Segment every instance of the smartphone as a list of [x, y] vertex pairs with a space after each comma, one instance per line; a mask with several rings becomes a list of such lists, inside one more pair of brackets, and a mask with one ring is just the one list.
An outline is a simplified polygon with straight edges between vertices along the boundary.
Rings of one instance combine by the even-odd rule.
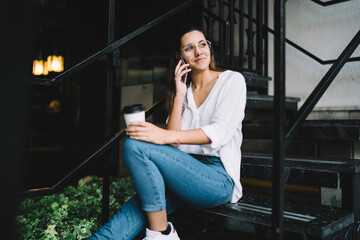
[[[181, 55], [182, 54], [179, 54], [181, 61], [182, 59], [183, 64], [187, 64], [186, 63], [184, 59]], [[188, 73], [186, 73], [185, 79], [185, 83], [188, 84]], [[188, 67], [185, 68], [188, 69]]]

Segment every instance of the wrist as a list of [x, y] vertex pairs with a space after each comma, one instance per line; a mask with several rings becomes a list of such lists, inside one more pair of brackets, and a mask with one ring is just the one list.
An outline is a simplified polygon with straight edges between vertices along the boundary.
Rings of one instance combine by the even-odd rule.
[[181, 144], [180, 137], [180, 131], [178, 130], [173, 130], [173, 134], [170, 135], [172, 135], [171, 140], [171, 144], [176, 147], [177, 147]]
[[176, 138], [175, 145], [176, 143], [178, 147], [181, 143], [180, 140], [180, 131], [177, 130], [176, 133]]
[[182, 104], [185, 98], [185, 95], [180, 94], [176, 94], [174, 100], [174, 102], [178, 102], [177, 101], [181, 102], [181, 104]]

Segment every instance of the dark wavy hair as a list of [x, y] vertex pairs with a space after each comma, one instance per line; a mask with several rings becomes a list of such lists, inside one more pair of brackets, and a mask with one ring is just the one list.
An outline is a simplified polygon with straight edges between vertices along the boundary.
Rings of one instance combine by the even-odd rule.
[[[182, 32], [181, 30], [174, 40], [172, 46], [173, 49], [170, 61], [168, 76], [168, 85], [167, 106], [168, 112], [170, 113], [172, 109], [175, 96], [176, 92], [176, 88], [174, 79], [175, 77], [175, 69], [180, 59], [181, 51], [181, 38], [187, 33], [194, 31], [198, 31], [204, 34], [205, 38], [206, 36], [204, 32], [204, 31], [197, 27], [192, 26], [192, 27], [185, 28]], [[211, 58], [209, 66], [210, 70], [218, 71], [217, 67], [216, 67], [213, 47], [211, 47], [210, 50], [210, 58]], [[191, 74], [188, 74], [188, 75], [186, 84], [188, 88], [192, 80], [191, 78]]]

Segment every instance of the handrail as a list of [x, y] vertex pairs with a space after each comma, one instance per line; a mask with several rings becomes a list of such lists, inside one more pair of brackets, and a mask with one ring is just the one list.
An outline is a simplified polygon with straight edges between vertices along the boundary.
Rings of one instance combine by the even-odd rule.
[[65, 186], [86, 164], [90, 161], [99, 157], [100, 156], [112, 147], [123, 137], [127, 134], [126, 133], [125, 128], [114, 135], [109, 141], [104, 144], [94, 152], [79, 165], [63, 178], [52, 187], [50, 188], [40, 189], [30, 190], [20, 193], [20, 197], [25, 198], [37, 197], [49, 195], [53, 194], [57, 192]]
[[[122, 129], [113, 136], [106, 142], [100, 147], [91, 154], [74, 169], [53, 186], [54, 187], [40, 189], [30, 190], [20, 193], [20, 197], [25, 198], [38, 197], [53, 194], [59, 191], [70, 181], [74, 178], [77, 173], [92, 160], [96, 159], [99, 157], [120, 141], [126, 134], [126, 129]], [[145, 117], [147, 118], [160, 108], [164, 103], [167, 97], [163, 97], [146, 110]]]
[[38, 78], [36, 84], [47, 85], [53, 85], [57, 84], [66, 78], [79, 71], [88, 65], [92, 63], [102, 57], [117, 50], [119, 47], [128, 42], [132, 39], [140, 35], [150, 29], [156, 26], [186, 8], [199, 1], [200, 0], [189, 0], [184, 3], [155, 19], [134, 31], [122, 38], [116, 41], [89, 57], [67, 70], [63, 72], [57, 76], [51, 79], [44, 80], [44, 82], [38, 81], [42, 78]]
[[[322, 65], [333, 64], [337, 61], [337, 59], [329, 60], [323, 60], [306, 50], [290, 40], [286, 38], [285, 37], [285, 42], [292, 46], [296, 49], [300, 51], [306, 55], [313, 59]], [[360, 57], [354, 57], [348, 59], [347, 62], [351, 62], [360, 61]], [[274, 30], [268, 27], [266, 27], [266, 30], [271, 33], [274, 34]]]
[[351, 0], [333, 0], [324, 2], [320, 0], [310, 0], [324, 7], [340, 3], [349, 1]]
[[301, 125], [305, 120], [321, 97], [337, 75], [341, 69], [347, 61], [347, 60], [360, 44], [360, 29], [344, 50], [340, 55], [336, 61], [328, 71], [323, 78], [310, 95], [298, 111], [287, 132], [285, 138], [287, 144], [293, 138], [296, 132], [297, 132]]
[[[296, 49], [300, 51], [306, 55], [313, 59], [319, 63], [323, 65], [331, 64], [335, 63], [337, 59], [327, 60], [323, 60], [315, 55], [311, 53], [302, 47], [298, 45], [292, 41], [286, 38], [285, 37], [285, 42], [287, 43]], [[348, 59], [347, 62], [351, 62], [360, 61], [360, 57], [354, 57]], [[266, 29], [266, 30], [274, 35], [274, 30], [266, 26], [263, 27]], [[256, 23], [256, 19], [252, 19], [252, 21]], [[243, 15], [246, 17], [248, 17], [247, 13]], [[344, 0], [347, 1], [349, 0]]]

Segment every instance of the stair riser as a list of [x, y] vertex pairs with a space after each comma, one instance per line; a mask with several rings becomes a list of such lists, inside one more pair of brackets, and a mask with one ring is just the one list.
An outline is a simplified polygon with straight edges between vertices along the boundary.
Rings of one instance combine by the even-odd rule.
[[[326, 140], [318, 140], [295, 140], [290, 143], [287, 148], [287, 154], [294, 156], [314, 157], [335, 158], [356, 159], [360, 159], [360, 141], [346, 141], [332, 140], [334, 141]], [[255, 153], [261, 153], [272, 154], [273, 150], [273, 144], [271, 139], [244, 139], [241, 149], [242, 149], [242, 152]]]

